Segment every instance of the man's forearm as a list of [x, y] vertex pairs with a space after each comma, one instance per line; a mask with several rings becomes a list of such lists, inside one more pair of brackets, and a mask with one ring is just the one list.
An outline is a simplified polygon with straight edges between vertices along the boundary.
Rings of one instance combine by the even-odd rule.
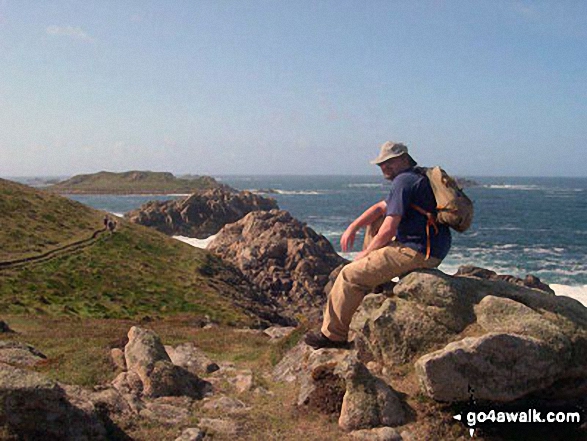
[[357, 231], [361, 228], [371, 224], [379, 217], [384, 216], [385, 212], [385, 201], [381, 201], [367, 209], [367, 210], [351, 223], [350, 227]]
[[386, 216], [378, 232], [364, 250], [357, 255], [356, 259], [360, 259], [368, 255], [370, 252], [387, 246], [396, 234], [399, 223], [401, 219], [401, 216], [395, 216]]
[[364, 249], [365, 254], [366, 254], [377, 249], [382, 248], [388, 245], [391, 240], [392, 240], [393, 236], [392, 234], [386, 234], [378, 233], [369, 244], [365, 250]]

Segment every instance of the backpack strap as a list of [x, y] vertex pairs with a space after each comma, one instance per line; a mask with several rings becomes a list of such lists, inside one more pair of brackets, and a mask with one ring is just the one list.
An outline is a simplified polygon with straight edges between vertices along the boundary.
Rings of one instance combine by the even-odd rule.
[[418, 212], [423, 215], [427, 218], [426, 229], [427, 240], [426, 245], [426, 260], [429, 260], [431, 253], [431, 228], [435, 229], [434, 230], [435, 234], [439, 233], [438, 227], [435, 215], [432, 213], [427, 211], [415, 204], [409, 205]]

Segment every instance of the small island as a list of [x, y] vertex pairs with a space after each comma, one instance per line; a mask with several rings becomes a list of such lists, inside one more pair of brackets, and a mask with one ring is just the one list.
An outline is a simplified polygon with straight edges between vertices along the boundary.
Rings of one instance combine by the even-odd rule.
[[468, 178], [460, 177], [456, 177], [455, 179], [456, 181], [458, 186], [463, 189], [473, 187], [477, 187], [481, 185], [476, 181], [472, 179]]
[[78, 175], [45, 188], [45, 190], [62, 194], [190, 194], [196, 191], [214, 188], [230, 189], [227, 185], [220, 183], [210, 176], [191, 176], [179, 178], [168, 172], [136, 171], [130, 171], [118, 173], [102, 171], [97, 173]]

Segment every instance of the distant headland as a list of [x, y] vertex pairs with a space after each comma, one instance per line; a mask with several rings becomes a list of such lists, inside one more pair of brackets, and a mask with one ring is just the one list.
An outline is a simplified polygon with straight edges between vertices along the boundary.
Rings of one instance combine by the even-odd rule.
[[184, 194], [190, 194], [196, 191], [214, 188], [230, 188], [224, 184], [220, 183], [210, 176], [195, 176], [191, 175], [180, 178], [169, 172], [135, 171], [128, 171], [119, 173], [102, 171], [97, 173], [77, 175], [68, 179], [46, 187], [45, 190], [63, 194], [171, 194], [175, 193]]

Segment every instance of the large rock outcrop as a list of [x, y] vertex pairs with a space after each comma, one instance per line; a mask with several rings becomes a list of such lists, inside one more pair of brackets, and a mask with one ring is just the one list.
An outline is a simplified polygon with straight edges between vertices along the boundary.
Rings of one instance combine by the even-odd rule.
[[253, 283], [268, 293], [281, 304], [286, 314], [293, 316], [299, 313], [314, 316], [318, 315], [325, 301], [324, 288], [328, 282], [330, 273], [337, 267], [347, 261], [336, 253], [330, 242], [323, 236], [318, 234], [305, 224], [294, 218], [285, 210], [272, 210], [268, 212], [260, 211], [252, 212], [239, 221], [225, 226], [209, 245], [208, 249], [234, 265]]
[[[460, 403], [490, 403], [494, 405], [536, 406], [552, 404], [585, 407], [587, 386], [587, 308], [574, 299], [554, 295], [548, 286], [533, 277], [522, 279], [503, 277], [479, 268], [464, 268], [453, 277], [436, 270], [420, 270], [407, 275], [390, 291], [366, 296], [350, 324], [355, 347], [349, 351], [330, 349], [313, 350], [301, 342], [287, 353], [273, 371], [273, 380], [299, 383], [298, 405], [326, 413], [338, 413], [340, 428], [353, 431], [352, 436], [376, 439], [380, 434], [368, 429], [380, 426], [401, 426], [415, 416], [427, 418], [420, 405], [420, 391], [439, 402]], [[407, 434], [408, 439], [439, 439], [427, 427], [429, 421], [407, 427], [408, 432], [421, 433], [414, 438]], [[402, 439], [401, 428], [384, 430], [389, 439]], [[436, 408], [442, 414], [446, 406]], [[445, 419], [452, 421], [452, 414]]]
[[391, 299], [379, 293], [367, 296], [350, 326], [357, 334], [356, 343], [364, 361], [372, 360], [390, 368], [415, 362], [416, 371], [423, 389], [431, 397], [440, 401], [468, 401], [472, 388], [477, 399], [508, 402], [548, 389], [556, 382], [587, 380], [587, 308], [573, 299], [552, 294], [546, 289], [531, 288], [493, 277], [447, 276], [438, 270], [412, 272], [395, 287]]
[[180, 235], [202, 239], [215, 234], [225, 225], [237, 221], [250, 212], [259, 210], [266, 211], [278, 208], [275, 200], [257, 195], [248, 191], [234, 192], [224, 188], [217, 188], [197, 192], [184, 199], [167, 201], [150, 201], [139, 208], [124, 214], [131, 222], [154, 228], [168, 235]]

